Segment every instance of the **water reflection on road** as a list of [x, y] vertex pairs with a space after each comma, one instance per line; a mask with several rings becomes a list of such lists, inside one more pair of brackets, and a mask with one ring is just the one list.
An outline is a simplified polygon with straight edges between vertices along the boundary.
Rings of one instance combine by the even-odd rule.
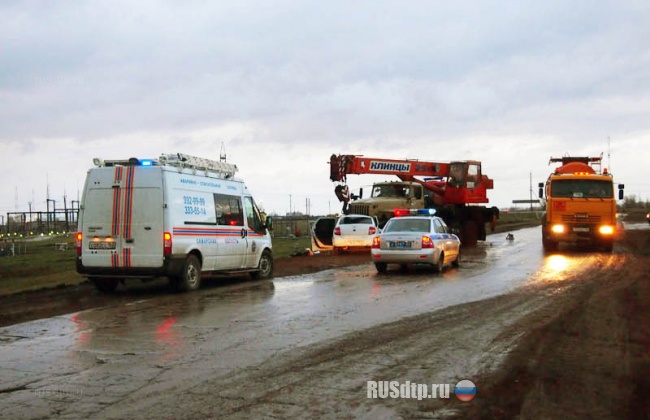
[[[505, 241], [505, 234], [491, 235], [486, 243], [464, 251], [460, 269], [448, 268], [440, 275], [427, 268], [410, 268], [405, 272], [396, 269], [379, 276], [371, 263], [313, 274], [262, 281], [238, 281], [188, 294], [155, 296], [126, 304], [119, 304], [0, 329], [0, 373], [3, 380], [0, 386], [0, 416], [14, 414], [29, 401], [35, 412], [47, 415], [62, 409], [78, 415], [90, 415], [136, 391], [145, 396], [153, 392], [186, 389], [210, 376], [226, 374], [234, 370], [260, 363], [278, 353], [335, 338], [350, 332], [453, 305], [479, 300], [549, 281], [563, 282], [594, 265], [612, 260], [612, 255], [575, 253], [543, 255], [539, 227], [515, 232], [515, 241]], [[32, 400], [34, 391], [62, 387], [83, 390], [83, 398], [69, 398], [64, 408], [58, 399]]]

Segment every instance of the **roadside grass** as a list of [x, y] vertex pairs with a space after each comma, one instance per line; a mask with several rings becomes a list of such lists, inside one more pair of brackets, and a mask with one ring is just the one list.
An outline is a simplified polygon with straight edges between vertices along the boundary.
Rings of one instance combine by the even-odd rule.
[[[4, 296], [27, 291], [77, 285], [86, 281], [84, 277], [77, 273], [75, 267], [76, 254], [74, 236], [59, 236], [53, 238], [17, 241], [14, 245], [15, 256], [6, 255], [12, 242], [4, 243], [4, 253], [0, 254], [0, 296]], [[304, 236], [296, 238], [273, 238], [273, 251], [275, 259], [286, 258], [295, 253], [303, 251], [310, 246], [310, 238]], [[66, 243], [66, 249], [61, 251], [60, 243]]]

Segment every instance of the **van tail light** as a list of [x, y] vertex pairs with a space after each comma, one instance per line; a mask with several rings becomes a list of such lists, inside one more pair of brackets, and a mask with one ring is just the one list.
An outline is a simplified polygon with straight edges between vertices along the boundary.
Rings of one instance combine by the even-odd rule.
[[421, 247], [424, 248], [434, 248], [434, 243], [432, 239], [428, 236], [423, 236], [422, 239], [421, 243], [422, 243]]
[[372, 243], [371, 248], [379, 249], [381, 244], [381, 240], [379, 236], [375, 236], [377, 237], [374, 237]]
[[82, 242], [83, 236], [82, 232], [77, 232], [75, 237], [76, 239], [76, 252], [78, 256], [81, 256], [82, 252]]
[[172, 251], [172, 237], [171, 233], [167, 232], [164, 232], [163, 237], [164, 256], [168, 256], [171, 255]]
[[374, 226], [370, 226], [368, 230], [368, 234], [371, 235], [377, 234], [376, 233], [376, 228]]
[[340, 227], [336, 227], [334, 230], [333, 234], [339, 236], [341, 235], [341, 231]]

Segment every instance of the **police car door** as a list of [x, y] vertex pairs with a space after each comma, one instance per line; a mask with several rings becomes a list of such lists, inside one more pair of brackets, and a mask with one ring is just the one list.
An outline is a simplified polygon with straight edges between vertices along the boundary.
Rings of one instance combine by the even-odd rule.
[[459, 242], [453, 236], [449, 231], [448, 227], [442, 221], [438, 219], [434, 219], [435, 230], [443, 244], [443, 248], [445, 253], [446, 260], [453, 259], [459, 252]]

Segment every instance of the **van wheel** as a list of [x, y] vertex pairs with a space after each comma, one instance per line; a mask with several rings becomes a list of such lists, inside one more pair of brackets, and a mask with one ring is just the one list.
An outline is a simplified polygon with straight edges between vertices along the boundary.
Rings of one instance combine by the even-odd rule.
[[190, 291], [199, 290], [201, 283], [201, 265], [198, 259], [195, 255], [191, 254], [187, 258], [184, 265], [183, 270], [179, 278], [176, 280], [177, 284], [177, 289], [180, 291]]
[[267, 250], [262, 253], [259, 263], [258, 267], [258, 271], [251, 272], [251, 277], [254, 279], [266, 279], [272, 277], [273, 271], [273, 258], [271, 252]]
[[119, 283], [119, 279], [115, 278], [90, 278], [90, 280], [95, 286], [97, 290], [103, 293], [114, 293], [117, 288]]

